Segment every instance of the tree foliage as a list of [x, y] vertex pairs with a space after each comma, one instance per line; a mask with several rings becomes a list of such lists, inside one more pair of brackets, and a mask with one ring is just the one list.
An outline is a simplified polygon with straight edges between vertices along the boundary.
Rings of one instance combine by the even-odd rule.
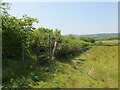
[[50, 59], [49, 55], [52, 55], [53, 52], [51, 51], [53, 50], [55, 41], [58, 42], [59, 45], [61, 41], [61, 37], [62, 37], [60, 33], [60, 30], [55, 29], [57, 30], [53, 31], [53, 29], [50, 29], [41, 27], [41, 28], [36, 29], [33, 33], [32, 40], [30, 46], [31, 46], [31, 50], [36, 56], [38, 60], [43, 61], [40, 59], [44, 59], [42, 57], [46, 58], [47, 60], [49, 56]]
[[0, 10], [1, 14], [8, 14], [8, 10], [9, 10], [12, 4], [0, 1]]
[[[4, 14], [6, 15], [2, 15], [2, 31], [3, 47], [3, 55], [10, 56], [14, 54], [14, 55], [18, 53], [17, 52], [16, 50], [21, 50], [22, 48], [22, 44], [23, 42], [26, 46], [27, 49], [29, 46], [29, 41], [32, 33], [35, 28], [31, 25], [35, 22], [37, 22], [37, 20], [33, 18], [26, 16], [26, 15], [21, 18], [19, 18], [19, 19], [13, 16], [8, 15]], [[14, 53], [11, 53], [12, 52]]]
[[21, 57], [22, 52], [23, 48], [23, 44], [24, 44], [25, 54], [32, 54], [36, 57], [38, 61], [43, 62], [44, 60], [44, 59], [48, 61], [47, 59], [49, 58], [50, 59], [53, 54], [53, 48], [55, 48], [55, 41], [57, 44], [56, 49], [54, 53], [56, 58], [67, 57], [65, 56], [75, 55], [75, 54], [83, 52], [86, 49], [84, 48], [88, 48], [91, 44], [95, 42], [95, 40], [91, 38], [82, 38], [78, 39], [71, 35], [65, 37], [61, 35], [61, 31], [57, 29], [53, 30], [54, 29], [43, 28], [45, 27], [38, 28], [36, 29], [33, 25], [33, 23], [38, 23], [38, 20], [34, 18], [29, 17], [26, 15], [24, 15], [20, 18], [18, 18], [14, 16], [9, 15], [6, 10], [9, 9], [9, 3], [2, 3], [1, 6], [3, 7], [1, 7], [3, 11], [2, 20], [2, 30], [3, 38], [2, 36], [3, 42], [3, 57], [13, 58], [16, 57], [20, 56]]
[[85, 52], [85, 49], [89, 47], [89, 46], [93, 44], [89, 42], [84, 42], [84, 41], [77, 39], [79, 38], [74, 38], [70, 36], [65, 36], [67, 37], [63, 37], [61, 45], [59, 50], [57, 51], [56, 56], [56, 57], [61, 58], [73, 56], [83, 52], [84, 50]]
[[82, 40], [86, 42], [89, 42], [94, 43], [95, 41], [95, 39], [94, 38], [86, 37], [80, 37], [80, 40]]

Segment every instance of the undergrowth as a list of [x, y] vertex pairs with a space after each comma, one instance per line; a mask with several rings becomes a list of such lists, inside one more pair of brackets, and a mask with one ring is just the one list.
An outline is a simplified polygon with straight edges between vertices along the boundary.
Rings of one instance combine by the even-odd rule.
[[3, 70], [3, 87], [6, 88], [118, 88], [118, 47], [116, 46], [98, 46], [91, 49], [79, 56], [77, 56], [73, 58], [67, 62], [62, 62], [55, 60], [52, 61], [49, 65], [45, 66], [41, 66], [37, 65], [33, 62], [32, 61], [32, 57], [31, 59], [31, 63], [26, 63], [23, 67], [23, 64], [19, 61], [13, 60], [3, 65], [9, 64], [8, 67]]

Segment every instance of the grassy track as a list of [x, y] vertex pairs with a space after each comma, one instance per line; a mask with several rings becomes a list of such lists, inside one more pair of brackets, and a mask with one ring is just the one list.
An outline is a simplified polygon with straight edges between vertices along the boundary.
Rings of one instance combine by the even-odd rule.
[[96, 82], [95, 84], [96, 86], [93, 85], [92, 87], [102, 87], [107, 88], [118, 87], [118, 47], [116, 46], [97, 46], [99, 47], [95, 47], [87, 52], [80, 57], [86, 59], [86, 61], [84, 65], [82, 67], [82, 72], [86, 75], [91, 78]]
[[33, 66], [30, 66], [28, 62], [27, 65], [26, 70], [23, 66], [22, 68], [21, 65], [18, 61], [10, 61], [11, 68], [7, 68], [4, 70], [3, 71], [5, 77], [3, 77], [4, 81], [3, 83], [5, 87], [12, 87], [19, 88], [24, 87], [29, 88], [27, 87], [34, 88], [117, 88], [118, 86], [118, 46], [95, 46], [86, 52], [81, 55], [78, 56], [71, 59], [66, 59], [61, 61], [55, 60], [48, 65], [44, 67], [34, 65], [33, 63]]
[[39, 88], [117, 88], [118, 86], [118, 46], [98, 46], [89, 50], [85, 53], [79, 56], [74, 58], [75, 59], [81, 59], [79, 60], [71, 60], [65, 63], [56, 61], [53, 65], [52, 64], [49, 68], [49, 70], [52, 70], [52, 73], [49, 74], [51, 78], [49, 78], [42, 82], [39, 82], [35, 85], [30, 87]]

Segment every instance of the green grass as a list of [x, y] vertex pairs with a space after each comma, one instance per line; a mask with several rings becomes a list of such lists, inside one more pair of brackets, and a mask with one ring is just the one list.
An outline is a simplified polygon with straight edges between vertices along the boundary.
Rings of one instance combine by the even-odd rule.
[[99, 45], [106, 46], [108, 46], [117, 45], [115, 46], [120, 45], [119, 41], [120, 42], [119, 40], [104, 40], [103, 42], [102, 40], [100, 45], [100, 42], [100, 41], [96, 41], [95, 44], [99, 46]]
[[[88, 51], [84, 54], [81, 56], [79, 57], [83, 58], [81, 57], [85, 58], [86, 62], [85, 63], [82, 67], [82, 70], [83, 74], [87, 75], [87, 77], [89, 77], [93, 79], [96, 83], [93, 83], [98, 85], [93, 86], [95, 85], [91, 86], [93, 87], [97, 87], [112, 88], [117, 88], [118, 86], [118, 46], [98, 46], [96, 47], [95, 47], [92, 49]], [[98, 84], [97, 83], [97, 82], [101, 82]]]
[[[40, 82], [36, 83], [39, 84], [31, 87], [36, 88], [118, 88], [118, 47], [116, 46], [98, 46], [96, 47], [95, 47], [90, 50], [89, 50], [85, 53], [77, 57], [74, 58], [77, 59], [84, 59], [85, 61], [76, 60], [72, 60], [65, 63], [60, 62], [56, 62], [57, 64], [57, 65], [53, 71], [55, 72], [51, 73], [52, 78], [51, 78], [44, 82]], [[52, 68], [51, 66], [50, 68]]]
[[[27, 64], [26, 69], [26, 70], [17, 62], [12, 63], [12, 66], [8, 66], [12, 68], [9, 68], [7, 71], [7, 68], [5, 69], [3, 73], [5, 80], [7, 79], [7, 81], [3, 83], [4, 88], [5, 87], [9, 87], [20, 88], [22, 87], [27, 88], [118, 88], [118, 46], [96, 46], [81, 55], [77, 56], [70, 60], [71, 59], [65, 59], [66, 62], [62, 61], [62, 62], [55, 60], [47, 66], [43, 67], [37, 66], [33, 64], [34, 65]], [[16, 65], [16, 63], [19, 67], [15, 69], [14, 65]], [[21, 69], [19, 68], [20, 66], [23, 68]]]

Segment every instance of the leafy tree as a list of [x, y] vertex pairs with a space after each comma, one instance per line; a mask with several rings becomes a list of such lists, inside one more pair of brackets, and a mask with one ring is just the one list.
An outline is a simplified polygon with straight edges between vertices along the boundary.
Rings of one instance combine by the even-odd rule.
[[[37, 22], [37, 20], [33, 18], [29, 17], [26, 16], [26, 15], [21, 18], [19, 18], [19, 19], [13, 16], [11, 16], [7, 14], [3, 15], [2, 16], [2, 31], [3, 47], [3, 55], [9, 56], [17, 54], [18, 55], [17, 52], [17, 50], [20, 51], [20, 52], [18, 52], [19, 54], [21, 51], [22, 49], [22, 43], [24, 43], [26, 47], [24, 48], [28, 48], [29, 46], [29, 41], [31, 36], [30, 36], [34, 29], [35, 29], [32, 25], [32, 23]], [[14, 53], [11, 53], [12, 52]]]
[[71, 39], [76, 39], [76, 37], [71, 34], [66, 37], [69, 37]]
[[50, 29], [41, 27], [41, 28], [36, 29], [33, 33], [32, 40], [30, 46], [31, 44], [31, 52], [33, 52], [36, 56], [38, 61], [42, 64], [45, 62], [47, 63], [50, 59], [53, 52], [54, 44], [56, 42], [58, 42], [58, 45], [61, 41], [61, 37], [60, 32], [57, 28], [54, 32], [53, 29]]
[[3, 12], [0, 14], [8, 14], [8, 12], [7, 12], [10, 8], [12, 4], [0, 1], [0, 12]]

